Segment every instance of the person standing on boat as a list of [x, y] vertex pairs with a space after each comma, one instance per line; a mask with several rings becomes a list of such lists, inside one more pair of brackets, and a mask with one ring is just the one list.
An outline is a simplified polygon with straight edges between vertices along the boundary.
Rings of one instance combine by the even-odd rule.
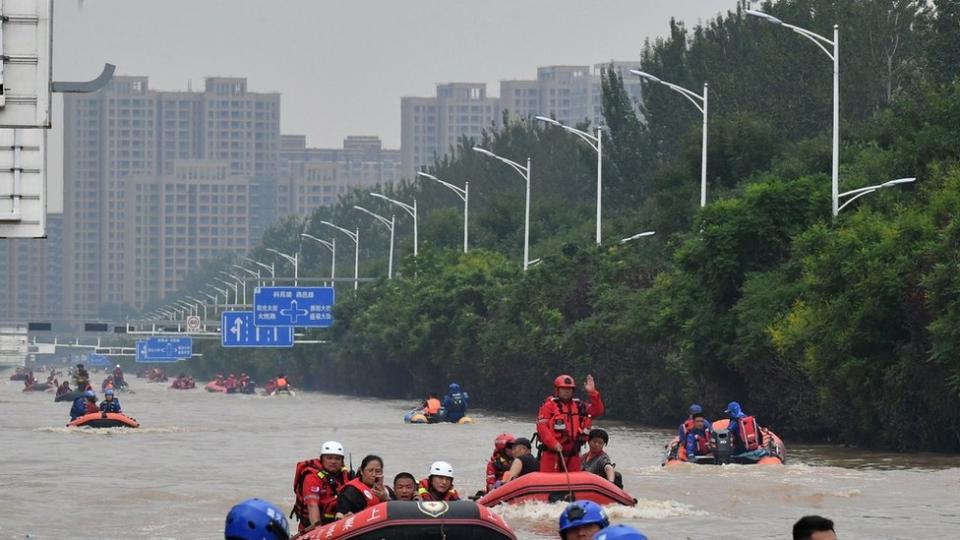
[[444, 397], [442, 401], [442, 406], [446, 412], [446, 420], [450, 422], [457, 423], [466, 415], [469, 402], [469, 394], [461, 389], [458, 383], [453, 383], [449, 385], [448, 392]]
[[115, 398], [114, 392], [114, 388], [109, 388], [104, 391], [105, 398], [100, 404], [99, 408], [101, 412], [110, 413], [122, 413], [119, 400]]
[[585, 401], [573, 397], [576, 386], [575, 380], [569, 375], [564, 374], [557, 377], [554, 382], [555, 391], [553, 396], [548, 397], [540, 408], [537, 423], [537, 434], [541, 443], [540, 472], [548, 472], [581, 471], [581, 465], [579, 452], [586, 440], [593, 418], [601, 416], [605, 408], [592, 375], [588, 375], [584, 386], [587, 396]]

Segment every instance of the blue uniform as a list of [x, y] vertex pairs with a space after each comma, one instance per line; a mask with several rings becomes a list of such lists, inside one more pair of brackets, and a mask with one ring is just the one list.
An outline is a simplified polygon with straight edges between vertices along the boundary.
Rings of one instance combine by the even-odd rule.
[[86, 405], [87, 397], [81, 396], [74, 400], [70, 413], [71, 421], [86, 414]]
[[[685, 427], [686, 421], [679, 426], [678, 431], [678, 436], [681, 441], [686, 441], [686, 429]], [[710, 421], [705, 419], [705, 429], [712, 429], [712, 425]], [[691, 418], [687, 420], [693, 420]]]
[[[740, 426], [739, 419], [747, 417], [749, 415], [743, 412], [739, 403], [735, 402], [729, 402], [726, 412], [727, 412], [730, 420], [728, 427], [728, 432], [734, 442], [735, 446], [738, 450], [743, 450], [743, 445], [739, 432]], [[757, 422], [757, 429], [759, 429], [759, 425]]]
[[708, 431], [694, 428], [687, 432], [685, 442], [685, 446], [688, 458], [691, 458], [695, 456], [708, 454], [710, 452], [698, 451], [698, 445], [697, 436], [703, 437], [705, 440], [709, 441]]
[[446, 417], [449, 422], [457, 422], [466, 415], [469, 402], [469, 397], [468, 393], [461, 390], [458, 384], [454, 383], [449, 386], [449, 393], [445, 395], [442, 401], [442, 405], [446, 411]]
[[121, 407], [118, 399], [115, 398], [111, 400], [103, 400], [100, 404], [100, 408], [101, 412], [114, 413], [121, 413]]

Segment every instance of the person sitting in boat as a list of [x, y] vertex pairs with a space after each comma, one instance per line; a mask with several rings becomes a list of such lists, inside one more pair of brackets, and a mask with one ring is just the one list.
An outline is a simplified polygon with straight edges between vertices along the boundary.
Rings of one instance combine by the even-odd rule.
[[337, 518], [360, 512], [371, 506], [391, 500], [389, 494], [384, 485], [383, 464], [382, 458], [375, 455], [367, 455], [362, 461], [356, 477], [340, 487], [337, 497]]
[[512, 453], [513, 449], [513, 442], [517, 439], [514, 435], [507, 433], [501, 433], [495, 440], [495, 448], [493, 453], [489, 459], [486, 466], [486, 491], [488, 492], [500, 485], [504, 474], [509, 470], [514, 458]]
[[36, 384], [36, 380], [32, 371], [28, 371], [27, 374], [26, 378], [24, 380], [24, 384], [25, 388], [28, 388]]
[[63, 383], [59, 385], [56, 391], [56, 396], [63, 395], [72, 392], [68, 381], [64, 381]]
[[459, 384], [455, 383], [451, 383], [448, 388], [448, 392], [444, 397], [442, 401], [442, 406], [446, 412], [446, 421], [457, 423], [466, 415], [469, 402], [469, 396], [467, 392], [461, 390]]
[[591, 540], [595, 534], [609, 527], [609, 519], [601, 505], [594, 502], [585, 500], [571, 503], [563, 511], [559, 519], [559, 535], [562, 540]]
[[421, 404], [421, 413], [429, 418], [439, 416], [442, 406], [442, 404], [437, 394], [431, 392], [425, 400]]
[[108, 375], [102, 382], [101, 387], [101, 391], [105, 390], [109, 388], [114, 388], [114, 380], [112, 376]]
[[227, 516], [225, 522], [224, 536], [225, 540], [289, 540], [289, 527], [288, 522], [282, 511], [272, 504], [266, 501], [254, 498], [246, 500], [232, 507]]
[[581, 460], [582, 470], [595, 474], [604, 478], [622, 488], [622, 476], [617, 474], [614, 464], [604, 449], [609, 442], [609, 435], [605, 430], [597, 428], [590, 431], [588, 437], [588, 451], [581, 456]]
[[530, 440], [525, 438], [518, 438], [508, 444], [513, 458], [510, 469], [502, 476], [502, 482], [506, 483], [521, 476], [540, 471], [540, 463], [532, 454], [532, 445]]
[[96, 404], [96, 393], [92, 390], [86, 390], [83, 395], [74, 400], [70, 413], [71, 421], [90, 413], [99, 411], [99, 410]]
[[569, 375], [559, 375], [554, 382], [554, 395], [547, 398], [539, 410], [537, 422], [537, 433], [545, 452], [541, 454], [540, 461], [541, 472], [581, 471], [580, 453], [593, 419], [602, 415], [605, 409], [600, 394], [596, 389], [594, 378], [589, 374], [583, 388], [588, 392], [586, 402], [573, 397], [576, 386], [574, 379]]
[[344, 465], [344, 447], [338, 441], [327, 441], [322, 445], [320, 458], [302, 461], [297, 464], [294, 481], [294, 491], [296, 498], [293, 514], [298, 518], [300, 532], [314, 524], [325, 524], [333, 522], [336, 518], [337, 495], [341, 487], [349, 482], [351, 478], [350, 472]]
[[762, 437], [761, 428], [754, 417], [743, 412], [740, 404], [735, 401], [731, 401], [724, 412], [727, 414], [730, 420], [727, 430], [734, 444], [734, 449], [736, 453], [742, 453], [758, 450], [761, 446]]
[[107, 388], [104, 393], [104, 400], [100, 403], [99, 410], [106, 413], [122, 413], [120, 402], [115, 397], [113, 388]]
[[695, 457], [709, 455], [713, 453], [713, 446], [711, 430], [706, 424], [706, 420], [702, 412], [694, 414], [692, 426], [686, 430], [686, 435], [683, 442], [686, 452], [687, 460], [694, 460]]
[[419, 485], [418, 493], [422, 501], [456, 501], [460, 499], [456, 491], [453, 487], [454, 479], [454, 473], [452, 465], [446, 462], [440, 461], [432, 463], [428, 478], [421, 480]]
[[118, 363], [114, 369], [112, 374], [114, 381], [115, 387], [120, 388], [126, 386], [127, 384], [125, 380], [123, 371], [120, 365]]
[[[696, 403], [695, 404], [691, 404], [688, 410], [688, 417], [680, 426], [678, 430], [678, 437], [681, 442], [686, 440], [687, 431], [693, 426], [694, 414], [703, 414], [703, 407]], [[712, 424], [704, 418], [705, 422], [705, 428], [710, 429]]]
[[594, 534], [593, 540], [648, 540], [647, 536], [640, 531], [628, 525], [619, 524], [609, 526]]
[[401, 472], [394, 477], [392, 499], [399, 501], [413, 501], [417, 499], [417, 483], [415, 478], [410, 472]]
[[277, 377], [275, 382], [277, 391], [290, 391], [290, 385], [285, 375], [281, 373]]

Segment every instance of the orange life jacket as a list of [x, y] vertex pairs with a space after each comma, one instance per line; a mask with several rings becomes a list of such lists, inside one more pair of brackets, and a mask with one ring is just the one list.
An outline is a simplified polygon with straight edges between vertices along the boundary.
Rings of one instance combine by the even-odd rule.
[[[418, 494], [423, 501], [435, 501], [437, 500], [430, 489], [429, 477], [420, 481], [419, 484]], [[451, 487], [442, 500], [447, 501], [458, 501], [460, 499], [456, 491], [451, 484]]]
[[343, 492], [346, 487], [351, 486], [357, 490], [363, 497], [366, 504], [364, 508], [356, 510], [355, 512], [361, 511], [369, 507], [386, 501], [382, 501], [371, 491], [370, 487], [363, 483], [359, 476], [339, 487], [338, 494]]
[[429, 398], [426, 402], [426, 406], [425, 410], [428, 415], [437, 415], [441, 407], [441, 403], [439, 399], [435, 398]]
[[302, 492], [304, 482], [310, 475], [316, 475], [326, 482], [328, 489], [327, 493], [335, 495], [332, 499], [320, 508], [321, 514], [321, 522], [330, 522], [335, 519], [336, 509], [336, 495], [342, 487], [350, 481], [349, 471], [345, 468], [336, 473], [330, 473], [323, 469], [321, 459], [316, 458], [297, 462], [294, 480], [295, 503], [289, 517], [296, 516], [299, 522], [305, 527], [312, 525], [309, 520], [309, 514], [307, 506], [304, 502]]
[[279, 388], [285, 388], [288, 384], [285, 378], [278, 378], [276, 381], [276, 387]]
[[760, 448], [762, 436], [758, 424], [753, 416], [745, 416], [737, 419], [739, 427], [739, 435], [740, 441], [748, 452]]

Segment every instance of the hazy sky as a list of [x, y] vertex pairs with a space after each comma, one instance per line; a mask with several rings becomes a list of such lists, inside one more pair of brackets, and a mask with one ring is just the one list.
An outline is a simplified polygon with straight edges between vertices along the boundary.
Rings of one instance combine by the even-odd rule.
[[[116, 64], [120, 75], [148, 75], [153, 89], [184, 90], [191, 79], [195, 90], [202, 89], [204, 76], [246, 76], [251, 91], [277, 91], [282, 93], [281, 132], [306, 134], [310, 146], [339, 147], [346, 135], [379, 135], [389, 149], [400, 147], [400, 96], [433, 96], [437, 82], [487, 82], [489, 95], [498, 96], [500, 79], [535, 79], [537, 66], [557, 64], [590, 65], [604, 61], [637, 59], [645, 39], [665, 35], [671, 15], [692, 25], [736, 6], [735, 0], [63, 0], [56, 0], [54, 22], [54, 80], [88, 80], [98, 75], [104, 62]], [[49, 210], [60, 211], [61, 138], [57, 103], [51, 137]]]

